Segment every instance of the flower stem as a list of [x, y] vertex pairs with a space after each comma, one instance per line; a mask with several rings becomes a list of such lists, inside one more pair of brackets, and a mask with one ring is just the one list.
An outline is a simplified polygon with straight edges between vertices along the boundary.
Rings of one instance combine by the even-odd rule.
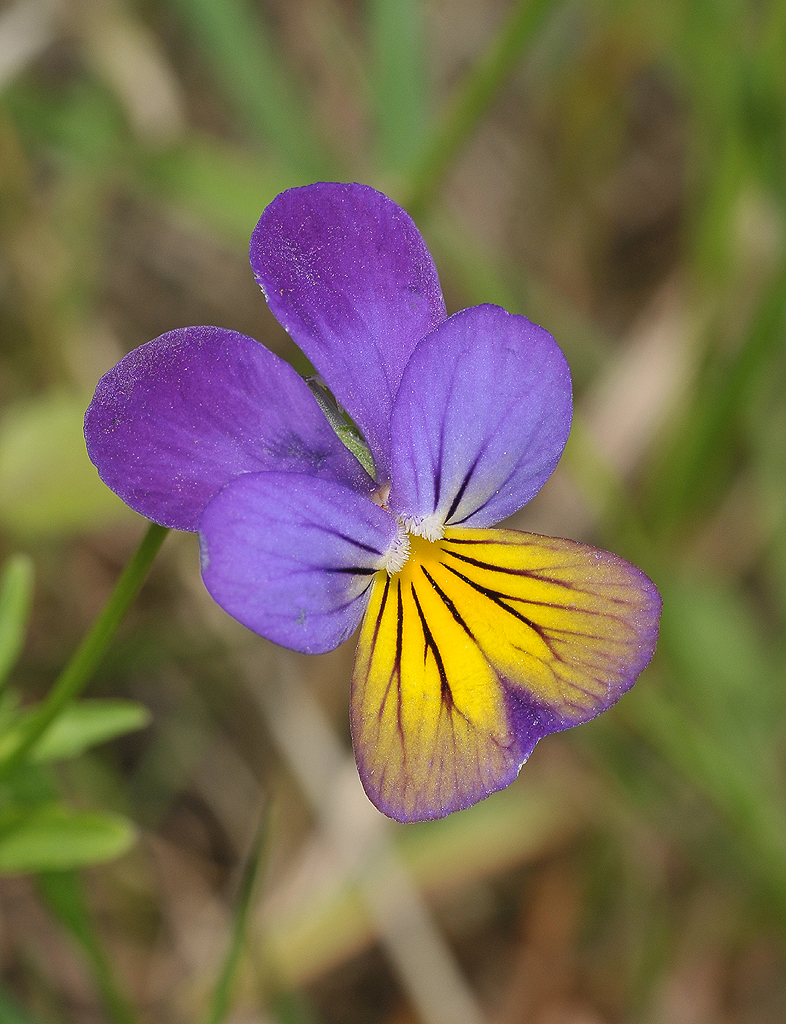
[[36, 742], [70, 702], [85, 688], [106, 653], [123, 618], [140, 590], [148, 571], [168, 532], [166, 527], [151, 523], [136, 552], [126, 566], [106, 604], [92, 627], [36, 712], [29, 720], [18, 744], [0, 766], [0, 781], [12, 774]]

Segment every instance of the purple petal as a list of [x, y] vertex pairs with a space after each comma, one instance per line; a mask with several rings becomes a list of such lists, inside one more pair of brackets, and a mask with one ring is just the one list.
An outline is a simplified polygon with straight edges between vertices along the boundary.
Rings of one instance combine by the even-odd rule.
[[392, 516], [368, 499], [343, 486], [305, 474], [260, 473], [242, 475], [227, 485], [207, 506], [200, 525], [203, 576], [206, 587], [218, 604], [245, 626], [280, 645], [306, 653], [320, 653], [334, 649], [351, 635], [363, 616], [372, 583], [399, 531]]
[[391, 428], [393, 451], [392, 484], [388, 508], [408, 521], [416, 532], [425, 520], [425, 532], [442, 525], [490, 526], [517, 511], [535, 495], [557, 464], [569, 434], [572, 411], [570, 372], [563, 354], [550, 335], [524, 317], [508, 313], [500, 307], [486, 305], [464, 310], [443, 323], [417, 347], [405, 371], [393, 410]]
[[382, 194], [364, 185], [321, 183], [283, 192], [265, 210], [251, 238], [250, 258], [253, 271], [275, 316], [307, 355], [339, 401], [362, 430], [374, 458], [379, 482], [389, 479], [390, 449], [389, 424], [392, 405], [405, 365], [419, 340], [446, 317], [435, 265], [420, 234], [408, 214]]
[[304, 381], [286, 363], [252, 339], [235, 332], [213, 327], [195, 327], [172, 331], [132, 351], [100, 380], [84, 421], [87, 450], [103, 481], [136, 511], [163, 525], [195, 532], [204, 506], [223, 485], [240, 474], [265, 470], [308, 472], [370, 493], [374, 483], [333, 432]]

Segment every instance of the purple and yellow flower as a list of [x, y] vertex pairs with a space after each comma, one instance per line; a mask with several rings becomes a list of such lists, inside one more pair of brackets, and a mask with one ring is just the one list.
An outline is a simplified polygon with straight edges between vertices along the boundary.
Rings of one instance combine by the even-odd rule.
[[401, 822], [437, 818], [470, 805], [511, 783], [541, 737], [591, 719], [619, 699], [651, 659], [657, 637], [661, 598], [644, 573], [618, 556], [578, 543], [494, 527], [531, 500], [555, 468], [568, 438], [572, 413], [571, 380], [565, 357], [549, 334], [524, 317], [487, 304], [447, 316], [434, 262], [410, 217], [387, 197], [364, 185], [322, 184], [284, 191], [265, 210], [251, 238], [250, 264], [272, 311], [310, 360], [332, 396], [250, 337], [212, 326], [174, 330], [130, 353], [100, 381], [84, 422], [88, 451], [103, 480], [133, 508], [158, 524], [199, 533], [204, 583], [218, 604], [251, 630], [285, 647], [310, 654], [333, 650], [361, 626], [351, 689], [351, 728], [357, 764], [366, 792], [380, 810]]

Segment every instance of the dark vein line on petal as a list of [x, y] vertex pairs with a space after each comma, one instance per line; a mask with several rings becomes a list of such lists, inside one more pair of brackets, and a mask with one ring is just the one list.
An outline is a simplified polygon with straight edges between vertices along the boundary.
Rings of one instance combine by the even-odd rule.
[[460, 625], [471, 639], [477, 644], [477, 641], [469, 626], [458, 611], [454, 603], [438, 584], [425, 567], [421, 565], [421, 570], [427, 578], [436, 592], [447, 608], [456, 622]]
[[546, 628], [539, 625], [532, 620], [511, 608], [501, 596], [497, 596], [490, 592], [486, 596], [527, 626], [540, 638], [554, 658], [561, 663], [566, 663], [562, 656], [555, 650], [553, 639]]
[[[488, 496], [481, 504], [475, 507], [453, 525], [459, 525], [478, 513], [499, 497], [500, 492], [504, 491], [519, 473], [524, 458], [523, 454], [514, 464], [510, 471], [504, 479], [495, 481], [492, 492]], [[514, 398], [506, 406], [498, 417], [494, 426], [486, 428], [490, 440], [483, 444], [474, 461], [472, 469], [473, 472], [482, 455], [488, 451], [490, 442], [497, 437], [500, 432], [500, 426], [511, 416], [513, 411], [518, 404], [518, 399]], [[532, 444], [532, 430], [528, 439], [528, 449]], [[450, 520], [450, 513], [445, 519]], [[530, 471], [530, 477], [534, 474]]]
[[464, 516], [450, 525], [459, 526], [482, 510], [492, 502], [498, 495], [500, 488], [495, 488], [495, 490], [480, 504], [472, 508], [473, 509]]
[[[517, 618], [532, 630], [538, 636], [560, 666], [572, 664], [558, 653], [548, 632], [506, 604], [501, 595], [485, 591], [478, 586], [474, 588], [480, 591], [483, 595]], [[475, 643], [478, 642], [459, 611], [425, 567], [421, 566], [425, 575], [455, 620]], [[530, 650], [512, 642], [514, 649], [535, 658], [554, 674], [554, 667]], [[598, 695], [568, 680], [563, 680], [567, 685], [593, 699], [598, 700]], [[458, 577], [473, 587], [472, 582], [468, 580], [460, 573], [450, 569]], [[491, 735], [489, 738], [497, 745], [500, 750], [505, 748]], [[569, 633], [573, 631], [561, 630], [558, 632]], [[585, 634], [576, 634], [583, 637]]]
[[455, 570], [446, 566], [453, 574], [466, 583], [473, 589], [488, 599], [528, 627], [539, 637], [558, 660], [563, 660], [552, 649], [550, 642], [546, 637], [546, 630], [515, 609], [510, 607], [506, 602], [510, 597], [490, 589], [474, 581]]
[[[595, 608], [577, 608], [575, 606], [571, 609], [576, 613], [592, 618], [614, 622], [624, 627], [635, 636], [637, 632], [625, 615]], [[497, 592], [503, 597], [519, 604], [565, 611], [572, 607], [569, 605], [558, 601], [552, 602]], [[578, 587], [575, 590], [580, 594], [593, 598], [599, 596], [591, 591]], [[600, 639], [604, 638], [600, 634], [587, 632], [579, 635]], [[631, 607], [629, 603], [621, 600], [615, 602], [627, 608]], [[446, 564], [445, 568], [460, 576], [462, 576]], [[614, 599], [604, 596], [603, 600], [612, 603]], [[535, 582], [539, 580], [534, 576]]]
[[[495, 591], [490, 588], [485, 588], [490, 594], [494, 594], [501, 598], [503, 598], [523, 604], [564, 611], [567, 606], [563, 603], [559, 602], [550, 602], [518, 597], [499, 591]], [[483, 586], [480, 584], [476, 584], [471, 578], [466, 576], [451, 566], [443, 562], [442, 564], [445, 569], [464, 582], [476, 589]], [[600, 616], [604, 615], [604, 613], [582, 609], [582, 613], [587, 615]], [[609, 616], [616, 620], [617, 616]]]
[[465, 537], [463, 538], [451, 536], [446, 536], [442, 539], [444, 544], [459, 545], [464, 545], [479, 546], [497, 544], [503, 544], [506, 542], [499, 540], [497, 536], [488, 538], [478, 537]]
[[[486, 571], [530, 579], [536, 582], [549, 584], [593, 598], [601, 597], [609, 605], [620, 605], [627, 609], [631, 609], [631, 601], [623, 597], [617, 597], [597, 592], [590, 588], [555, 577], [544, 575], [534, 570], [516, 570], [481, 561], [453, 552], [445, 551], [452, 557]], [[627, 617], [608, 611], [587, 608], [579, 610], [586, 614], [615, 620], [621, 623], [627, 623]], [[558, 602], [546, 602], [518, 596], [502, 594], [512, 600], [523, 603], [547, 607], [561, 608], [566, 606]], [[442, 564], [450, 571], [462, 575], [444, 562]]]
[[[433, 654], [439, 672], [441, 683], [441, 697], [447, 711], [451, 713], [457, 712], [466, 723], [470, 730], [474, 731], [474, 724], [465, 712], [455, 702], [439, 648], [427, 623], [416, 593], [414, 584], [411, 584], [412, 593], [419, 614], [426, 639]], [[455, 732], [452, 717], [450, 728]]]
[[[446, 415], [440, 417], [437, 476], [435, 479], [435, 497], [433, 509], [435, 512], [439, 509], [441, 501], [441, 482], [444, 454]], [[456, 381], [458, 364], [454, 364], [452, 370], [447, 392], [444, 409], [450, 409], [452, 399], [456, 386]]]
[[441, 684], [441, 695], [443, 702], [448, 704], [451, 709], [453, 705], [453, 698], [441, 654], [428, 625], [417, 595], [414, 584], [411, 584], [411, 592], [420, 618], [424, 636], [424, 665], [429, 649], [432, 653], [439, 673]]
[[396, 652], [394, 662], [394, 669], [397, 681], [397, 726], [401, 741], [402, 751], [402, 764], [406, 769], [407, 755], [407, 748], [405, 740], [402, 716], [402, 692], [401, 688], [402, 676], [401, 666], [403, 647], [403, 628], [404, 620], [402, 590], [400, 581], [397, 581], [397, 629]]
[[[629, 609], [634, 605], [630, 597], [610, 595], [602, 592], [610, 588], [631, 592], [638, 598], [640, 592], [635, 584], [625, 580], [614, 579], [600, 583], [597, 590], [592, 588], [575, 584], [560, 578], [542, 574], [536, 570], [516, 569], [482, 561], [444, 548], [446, 554], [464, 562], [492, 572], [530, 578], [536, 581], [552, 584], [594, 597], [602, 596], [607, 603], [622, 605]], [[458, 538], [445, 536], [440, 543], [444, 545], [500, 545], [515, 548], [521, 542], [500, 540], [499, 538]], [[568, 561], [554, 565], [553, 569], [575, 571], [582, 569], [580, 562]], [[623, 617], [604, 612], [598, 611], [591, 613], [617, 618], [621, 621], [626, 621]], [[557, 546], [550, 548], [547, 544], [543, 546], [552, 551], [560, 550]], [[529, 547], [537, 547], [541, 545], [525, 545]], [[516, 600], [528, 600], [522, 598]]]
[[[373, 638], [371, 646], [372, 652], [366, 676], [367, 682], [371, 672], [371, 666], [373, 659], [373, 651], [376, 645], [379, 634], [382, 627], [383, 619], [388, 609], [388, 600], [390, 592], [391, 581], [388, 577], [385, 582], [385, 587], [375, 625]], [[397, 653], [394, 659], [393, 666], [388, 678], [380, 704], [377, 716], [381, 729], [381, 722], [389, 697], [392, 684], [395, 677], [400, 675], [398, 668], [400, 661], [400, 634], [397, 643]], [[397, 615], [397, 631], [400, 631], [400, 615]], [[400, 686], [398, 696], [398, 704], [400, 707]]]
[[344, 574], [350, 574], [366, 576], [373, 575], [380, 570], [375, 568], [363, 567], [353, 567], [323, 567], [317, 570], [326, 572]]
[[386, 576], [384, 584], [384, 590], [380, 602], [380, 606], [377, 614], [372, 637], [369, 646], [369, 655], [365, 678], [365, 683], [368, 683], [374, 656], [374, 652], [382, 624], [389, 595], [390, 582], [390, 578]]
[[334, 614], [344, 611], [349, 608], [350, 608], [363, 598], [371, 585], [371, 583], [361, 591], [361, 592], [351, 597], [347, 600], [340, 604], [335, 605], [330, 611]]
[[324, 532], [328, 534], [336, 537], [358, 548], [380, 556], [384, 555], [384, 552], [373, 546], [358, 540], [349, 535], [342, 533], [341, 531], [328, 528], [324, 528]]
[[436, 465], [433, 465], [432, 471], [433, 479], [433, 510], [437, 510], [439, 506], [441, 490], [442, 466], [442, 447], [440, 438], [440, 449], [438, 453]]
[[456, 559], [484, 570], [516, 576], [530, 578], [541, 582], [550, 583], [568, 590], [581, 590], [581, 592], [588, 592], [567, 581], [542, 574], [534, 570], [518, 569], [513, 569], [486, 562], [455, 552], [445, 552]]
[[466, 474], [455, 496], [445, 517], [445, 523], [448, 524], [456, 511], [463, 497], [467, 487], [476, 469], [480, 456], [479, 452]]

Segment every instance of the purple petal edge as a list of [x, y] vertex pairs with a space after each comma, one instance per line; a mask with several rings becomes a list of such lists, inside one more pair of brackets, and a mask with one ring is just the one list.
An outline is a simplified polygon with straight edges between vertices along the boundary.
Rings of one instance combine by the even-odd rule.
[[370, 494], [375, 484], [336, 436], [305, 383], [289, 365], [250, 337], [217, 327], [193, 327], [172, 331], [129, 353], [100, 380], [85, 418], [85, 436], [88, 453], [104, 482], [135, 510], [162, 525], [195, 532], [205, 505], [222, 486], [239, 474], [267, 470], [309, 472]]
[[392, 404], [407, 361], [419, 340], [446, 317], [436, 266], [410, 215], [380, 192], [361, 184], [321, 183], [284, 191], [266, 208], [251, 238], [250, 265], [273, 313], [312, 362], [338, 400], [362, 430], [374, 458], [379, 484], [389, 479], [391, 453], [389, 427]]
[[304, 653], [322, 653], [336, 648], [354, 632], [365, 610], [374, 576], [383, 566], [386, 553], [398, 535], [397, 524], [387, 512], [362, 495], [339, 484], [304, 474], [275, 472], [242, 475], [231, 482], [207, 505], [200, 524], [203, 580], [215, 602], [249, 629], [280, 645]]
[[488, 528], [522, 508], [537, 492], [553, 471], [567, 442], [572, 416], [571, 378], [565, 357], [550, 334], [524, 317], [490, 304], [458, 312], [440, 325], [418, 345], [405, 371], [392, 413], [393, 468], [389, 509], [418, 527], [419, 522], [432, 518], [441, 524]]

